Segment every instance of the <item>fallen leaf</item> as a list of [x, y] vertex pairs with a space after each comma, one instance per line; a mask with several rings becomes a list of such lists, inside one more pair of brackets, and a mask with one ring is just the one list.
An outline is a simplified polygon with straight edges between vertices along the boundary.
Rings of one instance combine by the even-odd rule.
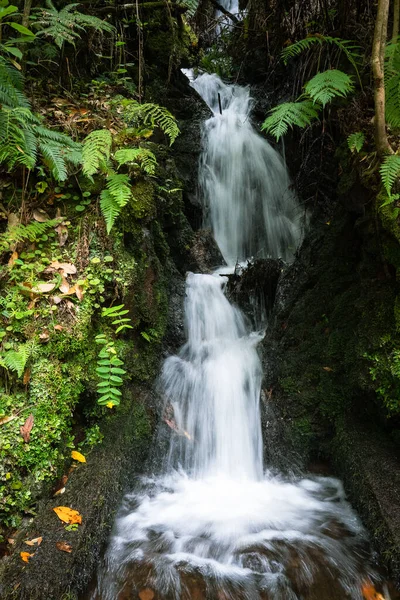
[[7, 423], [17, 418], [17, 416], [10, 416], [8, 417], [4, 417], [0, 418], [0, 425], [6, 424]]
[[39, 338], [43, 343], [48, 342], [49, 338], [49, 332], [48, 330], [44, 330], [43, 332], [39, 334]]
[[63, 294], [67, 294], [69, 292], [70, 288], [70, 286], [66, 278], [64, 277], [62, 277], [62, 282], [60, 286], [59, 285], [59, 289]]
[[8, 266], [11, 267], [13, 266], [15, 262], [18, 258], [18, 252], [14, 251], [11, 256], [8, 262]]
[[35, 555], [33, 554], [35, 553], [24, 552], [20, 552], [21, 559], [25, 562], [28, 563], [30, 558]]
[[385, 598], [379, 593], [376, 590], [372, 583], [367, 583], [362, 586], [362, 590], [363, 596], [365, 600], [385, 600]]
[[80, 524], [82, 523], [82, 517], [79, 512], [75, 510], [64, 506], [54, 507], [53, 510], [55, 512], [61, 521], [71, 524], [77, 523]]
[[29, 368], [27, 368], [24, 373], [23, 380], [23, 384], [26, 385], [29, 383], [31, 374], [31, 369]]
[[54, 329], [58, 331], [63, 331], [63, 329], [64, 329], [62, 325], [58, 324], [54, 326]]
[[68, 228], [64, 225], [60, 224], [55, 230], [57, 232], [59, 239], [59, 244], [61, 247], [64, 246], [68, 238]]
[[23, 438], [26, 443], [29, 443], [30, 437], [30, 433], [32, 429], [34, 421], [34, 419], [33, 414], [30, 414], [28, 418], [26, 420], [23, 426], [20, 427], [20, 432]]
[[10, 545], [14, 545], [15, 543], [15, 539], [13, 538], [8, 538], [7, 541]]
[[141, 590], [138, 595], [139, 595], [140, 600], [153, 600], [154, 598], [154, 593], [152, 589], [148, 588], [145, 588]]
[[74, 450], [74, 451], [71, 452], [71, 457], [75, 460], [79, 462], [85, 463], [86, 461], [86, 459], [84, 455], [83, 455], [79, 452]]
[[59, 489], [52, 495], [55, 496], [62, 495], [65, 491], [65, 489], [67, 488], [63, 487]]
[[65, 274], [76, 274], [77, 270], [76, 266], [71, 263], [61, 263], [57, 261], [52, 261], [49, 266], [54, 269], [64, 271]]
[[75, 293], [79, 301], [82, 301], [84, 296], [84, 290], [82, 286], [78, 285], [76, 285], [75, 288]]
[[52, 299], [50, 300], [52, 300], [54, 304], [58, 305], [60, 302], [61, 304], [62, 298], [58, 296], [54, 296], [50, 298]]
[[58, 550], [63, 551], [68, 553], [72, 553], [72, 545], [66, 542], [62, 541], [56, 543], [56, 546]]
[[38, 538], [34, 538], [31, 540], [25, 540], [24, 543], [30, 546], [34, 546], [35, 545], [39, 546], [41, 543], [43, 539], [42, 537], [36, 537]]
[[47, 221], [51, 219], [50, 218], [48, 214], [42, 209], [35, 209], [33, 213], [33, 216], [34, 220], [35, 220], [42, 223]]
[[323, 371], [324, 370], [328, 372], [333, 372], [333, 369], [327, 366], [323, 367]]
[[52, 283], [41, 283], [32, 288], [33, 293], [47, 293], [51, 291], [55, 288], [56, 284]]

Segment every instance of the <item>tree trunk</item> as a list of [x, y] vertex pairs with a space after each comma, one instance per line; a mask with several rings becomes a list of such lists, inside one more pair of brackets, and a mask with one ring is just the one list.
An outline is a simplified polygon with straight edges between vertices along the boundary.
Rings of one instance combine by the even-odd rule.
[[25, 0], [24, 5], [22, 19], [22, 25], [27, 28], [29, 28], [30, 12], [31, 12], [32, 0]]
[[389, 0], [378, 0], [378, 6], [373, 43], [372, 56], [372, 68], [374, 80], [375, 119], [375, 141], [378, 154], [381, 155], [392, 152], [390, 145], [387, 138], [385, 118], [385, 98], [384, 75], [384, 61], [387, 32], [389, 8]]
[[399, 34], [400, 9], [400, 0], [394, 0], [393, 11], [393, 22], [392, 39], [392, 43], [397, 43]]

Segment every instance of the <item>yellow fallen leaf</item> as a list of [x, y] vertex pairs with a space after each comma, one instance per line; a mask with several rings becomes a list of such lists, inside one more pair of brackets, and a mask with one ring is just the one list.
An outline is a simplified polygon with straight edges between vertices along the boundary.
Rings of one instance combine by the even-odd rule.
[[54, 507], [53, 509], [55, 513], [56, 513], [60, 520], [69, 524], [76, 524], [74, 523], [82, 524], [82, 517], [79, 512], [75, 510], [64, 506]]
[[0, 425], [5, 424], [17, 418], [17, 416], [7, 416], [9, 417], [4, 417], [0, 418]]
[[85, 456], [83, 455], [79, 452], [74, 450], [74, 451], [71, 452], [71, 457], [75, 460], [84, 463], [86, 462]]
[[376, 590], [372, 583], [367, 583], [362, 586], [362, 590], [363, 596], [365, 600], [385, 600], [383, 596], [379, 593]]
[[72, 553], [72, 545], [66, 542], [62, 541], [56, 543], [56, 546], [58, 550], [63, 551], [68, 553]]
[[30, 558], [35, 555], [33, 554], [35, 553], [24, 552], [20, 552], [21, 559], [25, 562], [28, 563]]
[[25, 540], [24, 543], [30, 546], [38, 545], [38, 547], [41, 543], [43, 539], [42, 537], [36, 537], [38, 538], [34, 538], [31, 540]]

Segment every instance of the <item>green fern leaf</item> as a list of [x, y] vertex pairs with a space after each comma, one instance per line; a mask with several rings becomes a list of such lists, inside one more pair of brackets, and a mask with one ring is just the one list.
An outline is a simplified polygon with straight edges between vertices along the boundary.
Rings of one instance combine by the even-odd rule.
[[271, 114], [266, 119], [262, 125], [261, 129], [266, 131], [275, 137], [277, 141], [287, 133], [288, 129], [296, 126], [303, 128], [309, 125], [314, 119], [318, 118], [318, 105], [308, 100], [303, 101], [283, 103], [273, 108], [270, 112]]
[[365, 140], [365, 134], [362, 132], [357, 132], [348, 136], [347, 140], [348, 146], [350, 150], [353, 154], [355, 152], [359, 153], [362, 148], [364, 144]]
[[149, 175], [154, 175], [157, 164], [156, 156], [149, 150], [145, 148], [124, 148], [119, 150], [115, 153], [114, 157], [117, 162], [119, 167], [122, 165], [133, 162], [139, 164], [145, 173]]
[[141, 104], [132, 100], [126, 100], [122, 102], [124, 120], [129, 124], [137, 125], [146, 125], [152, 128], [158, 127], [168, 136], [171, 146], [179, 134], [180, 131], [175, 118], [167, 109], [156, 104], [149, 103]]
[[380, 173], [382, 182], [389, 197], [391, 196], [391, 192], [393, 187], [400, 175], [400, 156], [393, 154], [385, 157], [380, 168]]
[[100, 170], [105, 170], [107, 162], [110, 157], [112, 141], [112, 136], [109, 130], [105, 129], [101, 130], [96, 130], [90, 133], [85, 139], [83, 143], [82, 157], [83, 171], [84, 175], [90, 177]]
[[332, 69], [317, 74], [309, 81], [305, 84], [304, 88], [306, 92], [313, 100], [315, 102], [321, 103], [323, 107], [335, 97], [345, 97], [354, 90], [354, 87], [351, 76], [337, 69]]
[[34, 221], [27, 225], [19, 224], [7, 229], [0, 237], [0, 251], [7, 251], [16, 244], [26, 241], [34, 242], [49, 229], [57, 227], [61, 220], [57, 218], [42, 223]]
[[15, 350], [9, 350], [3, 354], [3, 355], [0, 359], [3, 366], [9, 370], [17, 372], [18, 377], [22, 377], [27, 363], [30, 357], [34, 351], [35, 346], [35, 342], [28, 342], [19, 346], [17, 351]]
[[386, 119], [389, 124], [396, 128], [400, 128], [400, 72], [398, 72], [386, 82]]
[[106, 189], [101, 192], [100, 199], [100, 207], [106, 223], [107, 233], [110, 233], [113, 226], [122, 209], [132, 197], [132, 192], [129, 183], [129, 175], [112, 173], [107, 180]]

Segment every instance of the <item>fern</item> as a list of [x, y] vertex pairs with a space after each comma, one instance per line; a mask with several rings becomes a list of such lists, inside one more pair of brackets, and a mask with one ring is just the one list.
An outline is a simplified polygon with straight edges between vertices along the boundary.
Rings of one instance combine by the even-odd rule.
[[339, 50], [345, 54], [347, 58], [354, 68], [357, 74], [358, 79], [360, 80], [358, 69], [358, 64], [361, 58], [359, 52], [360, 47], [350, 40], [344, 40], [320, 34], [313, 34], [295, 43], [290, 45], [282, 51], [281, 56], [285, 65], [292, 58], [311, 48], [313, 46], [317, 44], [321, 45], [325, 43], [336, 46]]
[[179, 0], [177, 4], [182, 5], [187, 8], [187, 12], [185, 14], [190, 18], [192, 18], [195, 14], [199, 5], [199, 0]]
[[90, 177], [100, 170], [106, 170], [107, 163], [110, 157], [112, 141], [112, 135], [108, 129], [101, 130], [96, 130], [90, 133], [85, 139], [83, 143], [82, 156], [83, 171], [84, 175]]
[[157, 164], [156, 156], [149, 150], [144, 148], [124, 148], [119, 150], [115, 153], [114, 157], [117, 162], [119, 167], [123, 165], [131, 162], [140, 164], [143, 171], [149, 175], [154, 175]]
[[386, 121], [391, 125], [396, 128], [400, 128], [400, 72], [396, 72], [398, 73], [392, 77], [387, 81], [385, 86], [386, 88]]
[[180, 131], [175, 118], [167, 109], [156, 104], [150, 103], [140, 104], [133, 100], [126, 100], [122, 102], [124, 120], [129, 124], [150, 126], [151, 128], [158, 127], [168, 136], [171, 146], [179, 134]]
[[101, 192], [100, 199], [100, 207], [106, 223], [107, 233], [110, 233], [115, 221], [122, 209], [132, 197], [132, 192], [129, 183], [129, 179], [128, 175], [122, 174], [111, 173], [107, 180], [106, 189]]
[[3, 356], [0, 356], [0, 365], [9, 370], [17, 372], [18, 377], [22, 377], [27, 363], [29, 359], [33, 353], [35, 349], [36, 345], [34, 341], [30, 341], [19, 346], [18, 350], [9, 350], [4, 353]]
[[393, 187], [400, 175], [400, 156], [393, 154], [385, 157], [380, 168], [380, 173], [382, 182], [389, 197], [392, 196], [391, 192]]
[[332, 69], [317, 74], [309, 81], [305, 84], [304, 88], [307, 94], [312, 98], [314, 102], [321, 103], [323, 107], [335, 97], [346, 97], [354, 88], [351, 76], [348, 75], [340, 70]]
[[0, 56], [0, 103], [4, 106], [10, 108], [29, 108], [30, 105], [28, 100], [23, 92], [23, 78], [20, 72], [15, 68], [4, 57]]
[[35, 242], [49, 229], [57, 227], [62, 219], [58, 218], [43, 222], [38, 222], [34, 221], [27, 225], [19, 224], [9, 228], [0, 237], [0, 251], [7, 251], [18, 243], [21, 243], [25, 241]]
[[96, 17], [78, 12], [76, 8], [80, 3], [74, 3], [66, 5], [59, 12], [55, 7], [51, 0], [46, 0], [47, 8], [41, 7], [34, 9], [34, 15], [36, 18], [36, 26], [40, 28], [37, 36], [41, 35], [52, 38], [57, 46], [61, 49], [65, 42], [70, 43], [74, 45], [75, 41], [80, 38], [81, 32], [86, 30], [86, 28], [93, 28], [99, 31], [111, 32], [115, 29], [112, 25]]
[[270, 112], [271, 114], [266, 119], [262, 125], [261, 129], [266, 131], [275, 137], [277, 141], [291, 128], [295, 125], [299, 127], [303, 128], [310, 124], [316, 118], [318, 118], [318, 106], [308, 100], [283, 103], [273, 108]]
[[353, 154], [355, 152], [359, 153], [363, 146], [365, 141], [365, 136], [363, 132], [357, 132], [348, 136], [347, 140], [348, 146], [350, 150]]

